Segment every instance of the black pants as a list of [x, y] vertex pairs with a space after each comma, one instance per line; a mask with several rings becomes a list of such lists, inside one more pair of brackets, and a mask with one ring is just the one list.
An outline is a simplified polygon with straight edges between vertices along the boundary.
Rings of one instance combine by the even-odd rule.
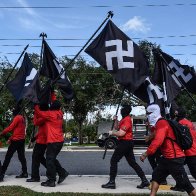
[[59, 162], [56, 158], [60, 151], [61, 151], [63, 144], [63, 142], [57, 142], [55, 143], [51, 143], [47, 144], [46, 157], [46, 163], [47, 169], [46, 174], [49, 180], [54, 181], [56, 181], [56, 171], [59, 175], [65, 171], [65, 169], [61, 167], [60, 163]]
[[196, 156], [187, 156], [185, 162], [187, 165], [192, 176], [196, 179]]
[[4, 175], [6, 171], [12, 157], [15, 152], [17, 151], [18, 155], [18, 158], [22, 165], [22, 171], [23, 173], [27, 173], [27, 166], [25, 156], [25, 140], [20, 140], [14, 141], [12, 140], [10, 145], [9, 146], [6, 154], [5, 159], [2, 166], [1, 174], [3, 174]]
[[44, 156], [47, 146], [46, 144], [40, 144], [36, 143], [33, 150], [32, 159], [32, 169], [31, 176], [32, 178], [36, 178], [39, 179], [40, 177], [39, 172], [40, 162], [45, 168], [46, 166], [46, 160]]
[[188, 177], [185, 171], [184, 166], [184, 160], [186, 159], [182, 158], [166, 159], [162, 157], [158, 165], [153, 172], [152, 176], [152, 180], [157, 182], [159, 184], [169, 175], [171, 174], [180, 188], [183, 188], [189, 195], [194, 189], [194, 188], [190, 182]]
[[146, 178], [145, 177], [144, 173], [140, 166], [136, 163], [135, 157], [133, 151], [133, 146], [134, 148], [133, 141], [130, 141], [120, 140], [117, 147], [114, 152], [111, 159], [110, 174], [110, 179], [113, 180], [114, 180], [117, 174], [117, 165], [118, 163], [122, 158], [124, 155], [129, 165], [134, 169], [138, 176], [142, 179]]
[[150, 164], [152, 168], [153, 171], [157, 166], [159, 161], [160, 161], [161, 153], [159, 148], [154, 154], [147, 157]]

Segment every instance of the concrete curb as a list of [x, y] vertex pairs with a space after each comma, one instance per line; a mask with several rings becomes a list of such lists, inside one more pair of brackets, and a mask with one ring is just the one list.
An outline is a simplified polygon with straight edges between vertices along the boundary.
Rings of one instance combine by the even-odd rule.
[[[5, 176], [4, 181], [5, 182], [1, 182], [2, 187], [3, 186], [20, 186], [31, 189], [32, 190], [38, 192], [50, 193], [53, 192], [64, 192], [69, 193], [67, 192], [78, 193], [111, 193], [115, 194], [124, 193], [145, 193], [149, 194], [150, 192], [151, 191], [147, 188], [143, 189], [137, 189], [136, 187], [139, 183], [140, 185], [140, 180], [138, 177], [134, 176], [117, 176], [116, 180], [116, 184], [117, 188], [115, 189], [104, 189], [100, 186], [108, 181], [108, 176], [102, 175], [96, 175], [98, 176], [90, 175], [86, 176], [70, 175], [63, 183], [59, 185], [57, 183], [56, 187], [43, 187], [39, 184], [47, 179], [45, 178], [47, 177], [41, 177], [41, 182], [32, 183], [30, 183], [26, 182], [26, 179], [16, 179], [15, 176]], [[159, 190], [159, 193], [169, 193], [175, 195], [187, 195], [187, 193], [177, 192], [172, 191], [168, 190]], [[170, 185], [175, 185], [175, 184], [174, 180], [170, 177], [167, 178], [169, 186]], [[194, 181], [193, 185], [195, 186], [196, 184]], [[149, 178], [150, 180], [150, 176], [146, 176]]]

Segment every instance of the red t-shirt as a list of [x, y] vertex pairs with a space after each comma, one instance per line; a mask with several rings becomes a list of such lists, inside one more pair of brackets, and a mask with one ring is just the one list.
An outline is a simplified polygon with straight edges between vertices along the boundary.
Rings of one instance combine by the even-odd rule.
[[16, 115], [10, 125], [2, 131], [2, 135], [7, 134], [9, 132], [13, 132], [12, 136], [8, 139], [10, 140], [14, 140], [15, 141], [25, 139], [25, 120], [23, 116], [21, 115]]
[[188, 156], [196, 156], [196, 131], [194, 130], [194, 126], [192, 122], [185, 118], [181, 120], [180, 119], [179, 123], [188, 127], [190, 130], [191, 136], [192, 134], [193, 142], [192, 147], [189, 149], [184, 151], [185, 155]]
[[122, 119], [119, 123], [119, 127], [118, 128], [126, 132], [124, 136], [120, 137], [117, 138], [120, 140], [131, 140], [133, 139], [132, 124], [132, 120], [130, 116], [126, 116], [126, 117]]
[[171, 158], [175, 158], [184, 157], [185, 155], [183, 151], [180, 147], [176, 142], [172, 142], [169, 138], [168, 140], [167, 137], [171, 138], [174, 140], [175, 140], [175, 136], [171, 127], [167, 121], [163, 119], [157, 122], [155, 126], [155, 136], [147, 150], [147, 155], [153, 155], [159, 147], [163, 156], [164, 157], [169, 159]]

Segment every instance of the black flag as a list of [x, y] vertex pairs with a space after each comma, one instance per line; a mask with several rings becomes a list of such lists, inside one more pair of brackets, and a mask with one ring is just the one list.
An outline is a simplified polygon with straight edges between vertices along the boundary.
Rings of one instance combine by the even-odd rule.
[[159, 51], [158, 54], [155, 54], [156, 56], [161, 55], [161, 56], [158, 61], [163, 61], [163, 57], [165, 61], [166, 61], [169, 68], [168, 69], [169, 72], [175, 82], [179, 87], [183, 88], [182, 84], [183, 85], [184, 85], [189, 92], [194, 93], [196, 94], [196, 74], [194, 68], [187, 65], [181, 65], [180, 62], [169, 55], [161, 51]]
[[153, 81], [158, 84], [163, 85], [163, 89], [165, 86], [166, 92], [165, 98], [166, 97], [167, 99], [167, 101], [170, 105], [172, 102], [180, 92], [181, 90], [181, 86], [180, 84], [174, 75], [173, 75], [168, 67], [169, 65], [169, 67], [176, 62], [173, 58], [168, 55], [167, 54], [160, 51], [153, 51], [154, 56], [155, 60], [155, 67], [153, 75]]
[[137, 45], [125, 34], [110, 20], [109, 20], [105, 27], [102, 31], [95, 39], [86, 49], [85, 52], [91, 56], [103, 67], [110, 73], [112, 74], [117, 83], [121, 84], [127, 89], [132, 92], [133, 92], [143, 83], [146, 78], [148, 74], [148, 64], [145, 58]]
[[11, 81], [6, 85], [9, 90], [13, 95], [17, 101], [19, 101], [24, 98], [26, 98], [35, 103], [38, 103], [38, 97], [37, 95], [40, 89], [39, 84], [39, 76], [37, 71], [34, 67], [27, 53], [25, 53], [24, 58], [22, 64], [17, 73], [14, 79]]
[[165, 105], [165, 101], [166, 101], [163, 93], [163, 89], [154, 83], [153, 82], [149, 77], [147, 77], [143, 84], [141, 84], [139, 88], [133, 94], [144, 102], [148, 104], [146, 105], [153, 104], [158, 104], [160, 107], [161, 111], [163, 115], [168, 113], [168, 107], [166, 110]]
[[66, 73], [65, 72], [60, 76], [58, 75], [64, 71], [63, 67], [58, 61], [55, 55], [45, 40], [44, 39], [43, 48], [44, 48], [43, 55], [43, 65], [40, 71], [40, 74], [45, 76], [53, 80], [57, 80], [55, 79], [58, 77], [60, 78], [58, 79], [56, 83], [58, 86], [65, 100], [69, 100], [73, 98], [73, 91], [72, 86], [68, 77]]

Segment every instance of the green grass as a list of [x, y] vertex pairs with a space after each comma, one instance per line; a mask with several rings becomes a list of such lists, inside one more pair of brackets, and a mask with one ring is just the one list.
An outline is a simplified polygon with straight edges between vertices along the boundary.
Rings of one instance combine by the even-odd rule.
[[[34, 196], [68, 196], [113, 196], [117, 195], [124, 196], [146, 196], [150, 194], [101, 194], [79, 193], [59, 193], [61, 192], [53, 193], [43, 193], [35, 192], [29, 189], [18, 186], [0, 186], [0, 196]], [[168, 196], [173, 196], [175, 195], [169, 194], [159, 194], [157, 195]]]

